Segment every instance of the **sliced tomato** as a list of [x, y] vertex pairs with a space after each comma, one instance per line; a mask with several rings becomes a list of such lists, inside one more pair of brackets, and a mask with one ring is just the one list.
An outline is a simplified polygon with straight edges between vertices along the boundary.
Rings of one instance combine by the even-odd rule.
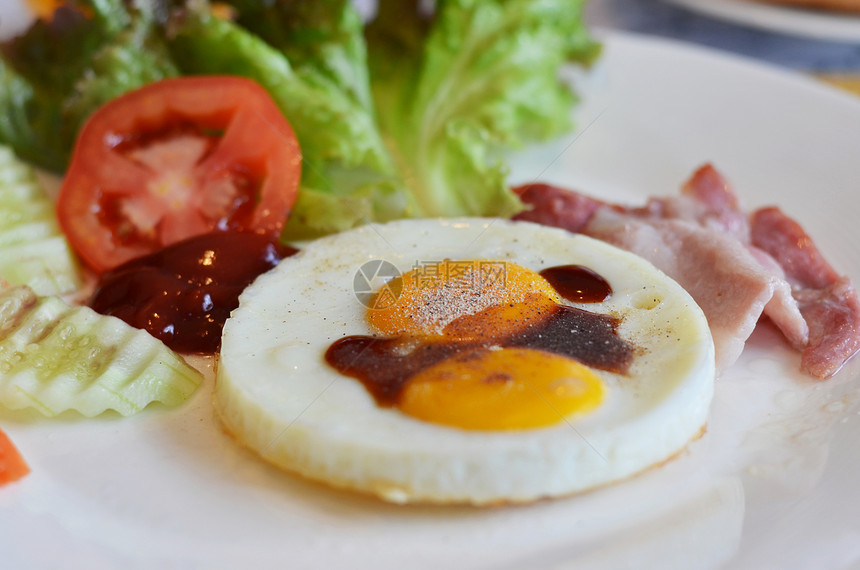
[[96, 111], [81, 130], [58, 199], [58, 216], [63, 229], [78, 254], [99, 273], [181, 240], [218, 229], [250, 231], [278, 237], [295, 199], [301, 171], [301, 153], [293, 130], [267, 92], [252, 80], [229, 76], [198, 76], [161, 80], [113, 100]]
[[2, 430], [0, 430], [0, 485], [18, 480], [28, 474], [30, 470], [28, 466], [16, 448]]

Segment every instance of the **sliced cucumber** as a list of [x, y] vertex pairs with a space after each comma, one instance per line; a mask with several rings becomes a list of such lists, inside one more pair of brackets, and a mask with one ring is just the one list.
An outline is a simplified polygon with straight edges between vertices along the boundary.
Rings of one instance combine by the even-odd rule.
[[56, 221], [54, 204], [44, 191], [33, 169], [18, 159], [8, 148], [0, 146], [0, 278], [13, 285], [28, 285], [39, 295], [63, 294], [77, 290], [81, 285], [80, 271], [74, 256]]
[[190, 396], [202, 380], [202, 375], [161, 342], [142, 330], [135, 329], [119, 319], [98, 314], [87, 307], [71, 307], [56, 297], [39, 297], [30, 288], [21, 286], [0, 291], [0, 404], [12, 409], [34, 408], [49, 417], [67, 410], [76, 410], [89, 418], [110, 409], [130, 416], [155, 401], [171, 406], [178, 405]]

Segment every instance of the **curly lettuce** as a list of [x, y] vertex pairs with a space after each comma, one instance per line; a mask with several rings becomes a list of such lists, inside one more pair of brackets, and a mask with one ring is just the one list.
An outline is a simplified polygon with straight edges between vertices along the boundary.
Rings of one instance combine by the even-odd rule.
[[236, 74], [254, 79], [267, 89], [291, 123], [299, 140], [303, 156], [303, 172], [300, 191], [285, 232], [285, 239], [303, 239], [340, 231], [369, 221], [390, 219], [414, 215], [410, 194], [398, 172], [378, 125], [371, 96], [362, 22], [351, 3], [345, 0], [324, 0], [316, 3], [287, 2], [233, 2], [238, 14], [235, 22], [222, 19], [199, 7], [181, 12], [171, 20], [169, 45], [174, 58], [185, 74]]
[[49, 171], [60, 173], [66, 168], [77, 133], [91, 113], [106, 102], [130, 90], [179, 73], [169, 57], [159, 34], [153, 6], [145, 3], [146, 9], [118, 0], [78, 0], [68, 2], [58, 9], [50, 21], [39, 20], [23, 35], [0, 46], [0, 141], [12, 147], [20, 157]]
[[580, 41], [584, 30], [581, 20], [582, 2], [566, 0], [509, 0], [505, 1], [451, 0], [438, 2], [431, 20], [422, 20], [418, 1], [382, 0], [379, 17], [369, 28], [368, 35], [372, 82], [380, 123], [404, 178], [410, 182], [422, 216], [484, 215], [507, 216], [521, 208], [518, 200], [505, 184], [507, 169], [494, 152], [501, 148], [517, 148], [531, 141], [559, 135], [570, 128], [570, 109], [576, 97], [558, 77], [559, 68], [567, 59], [586, 61], [594, 55], [592, 43]]
[[[303, 172], [299, 196], [285, 228], [284, 239], [310, 238], [367, 223], [405, 217], [458, 216], [509, 216], [522, 206], [507, 184], [503, 152], [568, 131], [575, 94], [559, 77], [559, 68], [567, 62], [590, 63], [598, 51], [582, 22], [583, 0], [437, 0], [434, 11], [424, 11], [419, 0], [380, 0], [376, 17], [367, 26], [349, 0], [228, 0], [214, 4], [202, 0], [76, 0], [71, 3], [83, 17], [56, 30], [43, 23], [3, 52], [6, 63], [0, 72], [5, 92], [0, 97], [0, 110], [8, 116], [0, 121], [0, 139], [43, 166], [61, 167], [71, 145], [64, 135], [58, 143], [50, 133], [74, 133], [89, 112], [107, 99], [142, 84], [175, 74], [231, 74], [252, 78], [266, 88], [295, 129], [303, 152]], [[45, 63], [42, 73], [30, 75], [26, 63]]]

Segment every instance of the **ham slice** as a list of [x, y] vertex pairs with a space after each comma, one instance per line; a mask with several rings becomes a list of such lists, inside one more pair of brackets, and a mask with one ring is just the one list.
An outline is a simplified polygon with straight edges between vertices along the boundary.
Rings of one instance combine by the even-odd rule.
[[579, 193], [549, 185], [538, 183], [520, 187], [516, 190], [523, 202], [533, 207], [516, 215], [515, 219], [523, 220], [561, 228], [578, 234], [596, 211], [607, 204]]
[[[702, 309], [708, 320], [715, 346], [717, 370], [722, 371], [735, 362], [765, 309], [774, 299], [776, 289], [781, 290], [791, 298], [789, 286], [779, 274], [762, 266], [746, 246], [732, 236], [682, 220], [652, 220], [636, 218], [606, 208], [597, 212], [583, 229], [584, 233], [632, 252], [647, 259], [687, 290]], [[788, 318], [792, 334], [796, 338], [805, 336], [806, 327], [796, 305], [792, 302], [795, 319]]]
[[802, 350], [809, 341], [809, 327], [801, 312], [790, 285], [785, 278], [785, 274], [782, 268], [774, 258], [764, 251], [753, 246], [748, 246], [748, 249], [765, 271], [769, 271], [779, 278], [774, 284], [773, 296], [764, 308], [764, 313], [782, 332], [791, 345], [797, 350]]
[[801, 368], [811, 375], [822, 378], [831, 376], [854, 354], [860, 349], [860, 303], [856, 289], [847, 277], [840, 276], [826, 260], [802, 227], [775, 207], [769, 207], [754, 212], [751, 217], [751, 238], [753, 245], [770, 254], [785, 271], [802, 314], [810, 328], [809, 341], [802, 351]]
[[541, 184], [518, 188], [519, 195], [531, 208], [515, 217], [592, 236], [641, 255], [680, 283], [698, 303], [708, 318], [715, 344], [718, 372], [735, 362], [761, 316], [768, 316], [795, 349], [802, 351], [802, 370], [818, 378], [829, 377], [860, 348], [860, 303], [850, 281], [839, 276], [821, 256], [801, 227], [776, 209], [762, 210], [750, 217], [740, 209], [739, 202], [728, 181], [713, 167], [705, 164], [683, 186], [680, 196], [651, 198], [644, 206], [634, 208], [605, 203], [568, 190]]
[[684, 220], [705, 228], [727, 233], [742, 241], [748, 241], [749, 229], [747, 217], [740, 209], [738, 200], [727, 180], [711, 165], [705, 165], [697, 170], [683, 186], [679, 196], [649, 198], [645, 206], [640, 208], [615, 207], [639, 218]]

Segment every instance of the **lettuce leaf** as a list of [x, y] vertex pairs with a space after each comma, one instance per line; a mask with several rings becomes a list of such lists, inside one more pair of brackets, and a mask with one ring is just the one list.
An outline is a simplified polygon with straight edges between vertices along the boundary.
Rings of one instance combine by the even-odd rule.
[[[589, 63], [598, 53], [582, 22], [582, 0], [438, 1], [434, 15], [422, 12], [420, 1], [381, 0], [377, 18], [366, 28], [366, 49], [357, 37], [357, 19], [349, 2], [336, 0], [309, 3], [281, 0], [261, 3], [250, 0], [230, 0], [238, 13], [237, 22], [286, 57], [297, 75], [330, 79], [328, 94], [345, 93], [355, 102], [363, 102], [365, 64], [369, 69], [372, 106], [363, 105], [375, 123], [362, 128], [377, 129], [394, 169], [394, 176], [373, 179], [366, 170], [349, 178], [332, 176], [332, 164], [321, 166], [310, 162], [311, 173], [303, 177], [299, 199], [285, 229], [285, 239], [313, 237], [365, 223], [401, 217], [473, 215], [509, 216], [523, 207], [506, 183], [507, 169], [500, 157], [503, 151], [563, 133], [570, 128], [570, 109], [576, 98], [558, 76], [559, 67], [566, 61]], [[317, 130], [298, 135], [302, 146], [320, 135]], [[312, 148], [305, 152], [306, 159], [316, 154]]]
[[[265, 21], [264, 32], [272, 42], [293, 47], [280, 49], [237, 23], [218, 18], [205, 8], [184, 11], [170, 23], [169, 46], [174, 59], [185, 74], [232, 74], [252, 78], [266, 88], [294, 128], [303, 153], [303, 175], [298, 199], [285, 232], [285, 239], [305, 239], [339, 231], [374, 220], [410, 216], [407, 188], [396, 175], [394, 164], [378, 128], [370, 100], [369, 84], [361, 74], [366, 72], [361, 22], [350, 3], [325, 1], [326, 8], [285, 10], [278, 18], [290, 17], [288, 26], [276, 33], [271, 15], [260, 6], [255, 19], [241, 13], [236, 22]], [[294, 54], [294, 61], [287, 57], [287, 52]], [[289, 43], [287, 38], [300, 38]]]
[[[252, 78], [266, 88], [294, 127], [303, 151], [303, 172], [299, 197], [284, 231], [284, 239], [303, 239], [343, 230], [365, 223], [404, 217], [479, 215], [508, 217], [522, 206], [506, 183], [505, 152], [570, 129], [570, 109], [576, 97], [559, 78], [559, 69], [565, 61], [588, 63], [598, 52], [581, 19], [583, 0], [438, 0], [432, 12], [422, 11], [420, 0], [380, 0], [377, 18], [366, 27], [350, 0], [226, 0], [215, 5], [203, 0], [73, 0], [74, 10], [58, 23], [40, 24], [2, 51], [8, 65], [0, 68], [0, 79], [6, 89], [0, 96], [0, 139], [43, 166], [61, 167], [71, 148], [71, 138], [86, 116], [102, 102], [137, 86], [175, 74], [233, 74]], [[233, 18], [223, 18], [224, 5], [231, 9]]]
[[419, 1], [382, 0], [379, 9], [381, 16], [370, 26], [368, 34], [372, 82], [381, 127], [387, 134], [404, 178], [410, 181], [422, 216], [482, 215], [507, 216], [519, 210], [521, 204], [505, 183], [507, 172], [504, 163], [495, 158], [500, 149], [518, 148], [529, 142], [562, 134], [571, 127], [570, 109], [576, 97], [558, 77], [559, 67], [567, 60], [587, 62], [596, 54], [596, 47], [586, 38], [581, 18], [581, 0], [439, 0], [433, 20], [422, 19]]
[[73, 140], [74, 134], [67, 129], [61, 116], [60, 104], [52, 98], [37, 95], [35, 88], [22, 76], [0, 59], [0, 141], [14, 150], [19, 157], [30, 163], [55, 172], [61, 172], [68, 160], [69, 140]]
[[237, 12], [237, 23], [283, 53], [296, 69], [299, 75], [307, 74], [323, 76], [351, 99], [373, 114], [367, 61], [366, 44], [363, 37], [364, 23], [350, 0], [317, 0], [313, 2], [291, 1], [260, 2], [256, 0], [226, 0]]
[[215, 17], [207, 10], [188, 11], [171, 23], [170, 51], [184, 74], [228, 74], [245, 76], [255, 80], [267, 90], [288, 118], [299, 138], [305, 160], [314, 165], [337, 162], [349, 167], [365, 167], [379, 171], [391, 170], [390, 162], [371, 113], [324, 73], [314, 73], [306, 68], [295, 68], [284, 54], [255, 35], [232, 22]]
[[0, 64], [0, 114], [10, 118], [0, 122], [0, 141], [12, 147], [19, 156], [45, 169], [59, 173], [65, 169], [78, 131], [91, 113], [107, 101], [142, 85], [178, 74], [159, 35], [154, 4], [127, 5], [121, 0], [77, 0], [60, 7], [50, 21], [38, 20], [25, 34], [6, 43], [1, 48], [3, 60]]

